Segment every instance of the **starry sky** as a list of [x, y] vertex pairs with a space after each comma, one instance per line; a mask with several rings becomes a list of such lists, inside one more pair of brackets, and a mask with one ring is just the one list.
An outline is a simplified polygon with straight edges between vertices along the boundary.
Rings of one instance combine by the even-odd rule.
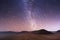
[[34, 30], [45, 29], [51, 31], [55, 31], [60, 29], [60, 0], [0, 0], [0, 31], [30, 31]]

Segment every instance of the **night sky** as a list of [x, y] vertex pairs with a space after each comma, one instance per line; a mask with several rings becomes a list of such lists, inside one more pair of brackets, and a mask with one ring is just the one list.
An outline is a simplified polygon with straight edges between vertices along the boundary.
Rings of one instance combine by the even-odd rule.
[[0, 31], [30, 31], [34, 30], [45, 29], [51, 31], [55, 31], [60, 29], [60, 0], [0, 0]]

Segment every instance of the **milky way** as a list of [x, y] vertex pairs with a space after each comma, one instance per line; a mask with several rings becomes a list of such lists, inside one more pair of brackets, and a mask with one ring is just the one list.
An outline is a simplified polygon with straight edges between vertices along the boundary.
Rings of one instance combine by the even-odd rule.
[[24, 11], [26, 15], [26, 19], [29, 24], [30, 30], [36, 30], [37, 28], [37, 26], [35, 25], [37, 25], [33, 16], [35, 16], [35, 12], [34, 14], [32, 9], [34, 8], [32, 8], [33, 4], [33, 1], [35, 0], [23, 0], [24, 6], [25, 11], [24, 9]]
[[55, 31], [60, 29], [60, 0], [0, 0], [0, 31], [26, 31], [24, 30], [30, 31], [34, 30], [45, 29], [51, 31]]

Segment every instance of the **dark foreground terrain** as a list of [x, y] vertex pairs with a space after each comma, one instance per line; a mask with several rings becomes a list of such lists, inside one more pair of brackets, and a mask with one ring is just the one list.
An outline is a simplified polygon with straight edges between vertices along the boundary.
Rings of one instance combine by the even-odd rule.
[[[5, 35], [2, 36], [0, 36], [0, 40], [60, 40], [60, 32], [56, 32], [56, 33], [51, 33], [50, 32], [48, 33], [48, 31], [44, 31], [44, 30], [43, 31], [34, 31], [34, 32], [21, 32], [21, 33], [11, 33], [7, 35], [7, 33], [5, 33]], [[46, 34], [45, 32], [47, 32]], [[44, 33], [45, 33], [45, 34]]]

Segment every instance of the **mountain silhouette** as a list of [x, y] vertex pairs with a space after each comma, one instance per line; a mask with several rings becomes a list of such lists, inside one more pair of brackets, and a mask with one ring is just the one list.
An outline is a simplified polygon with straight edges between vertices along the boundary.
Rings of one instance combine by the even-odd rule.
[[[39, 34], [53, 34], [53, 33], [44, 29], [40, 29], [42, 30], [30, 31], [32, 32], [27, 31], [15, 32], [11, 31], [1, 32], [0, 33], [7, 34], [21, 34], [28, 33]], [[60, 31], [60, 30], [58, 31], [59, 33]]]
[[60, 30], [59, 30], [55, 33], [60, 33]]
[[32, 33], [37, 34], [53, 34], [53, 33], [44, 29], [40, 29], [42, 30], [33, 31]]

